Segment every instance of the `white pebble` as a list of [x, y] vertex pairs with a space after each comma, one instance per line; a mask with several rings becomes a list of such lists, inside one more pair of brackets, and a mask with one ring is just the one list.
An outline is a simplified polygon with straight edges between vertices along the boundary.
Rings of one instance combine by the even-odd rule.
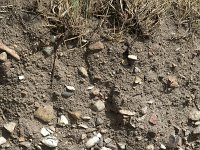
[[7, 141], [4, 137], [0, 137], [0, 145], [5, 144]]
[[42, 135], [42, 136], [46, 137], [44, 136], [47, 136], [51, 134], [47, 129], [43, 127], [40, 132]]
[[17, 79], [22, 80], [26, 78], [22, 75], [17, 77], [19, 78]]
[[75, 91], [75, 88], [72, 86], [66, 86], [66, 88], [70, 91]]
[[89, 139], [88, 140], [85, 144], [86, 148], [90, 148], [94, 146], [95, 144], [99, 143], [100, 139], [102, 135], [99, 133], [98, 134], [94, 136]]
[[135, 55], [128, 55], [128, 58], [133, 60], [137, 60], [137, 56]]
[[87, 90], [92, 90], [94, 87], [95, 86], [88, 86]]
[[16, 124], [17, 123], [11, 122], [10, 122], [6, 124], [5, 123], [4, 128], [11, 133], [14, 131]]
[[58, 121], [58, 124], [64, 126], [68, 125], [69, 123], [68, 119], [63, 115], [61, 115]]
[[99, 150], [112, 150], [112, 149], [105, 147], [103, 147]]
[[42, 141], [43, 144], [49, 147], [53, 147], [51, 148], [56, 147], [58, 146], [58, 142], [59, 142], [57, 138], [53, 136], [50, 136], [43, 138]]
[[162, 144], [160, 144], [160, 148], [164, 150], [166, 149], [166, 146]]
[[80, 124], [77, 126], [84, 129], [88, 129], [88, 126], [84, 124]]

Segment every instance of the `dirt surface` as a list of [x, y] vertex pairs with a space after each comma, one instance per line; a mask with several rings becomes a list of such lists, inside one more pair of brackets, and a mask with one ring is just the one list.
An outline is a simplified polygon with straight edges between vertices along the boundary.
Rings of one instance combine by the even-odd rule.
[[[88, 131], [93, 127], [97, 133], [102, 132], [102, 141], [93, 148], [100, 149], [104, 146], [113, 149], [120, 149], [119, 143], [126, 143], [126, 150], [144, 150], [148, 145], [153, 144], [155, 150], [160, 149], [162, 144], [171, 149], [168, 145], [170, 135], [173, 134], [180, 138], [182, 142], [175, 146], [178, 150], [185, 149], [199, 149], [199, 138], [192, 133], [195, 126], [188, 118], [189, 113], [195, 109], [200, 109], [199, 95], [200, 81], [200, 65], [199, 52], [200, 40], [197, 34], [193, 39], [187, 38], [186, 32], [182, 27], [177, 27], [171, 22], [167, 20], [163, 20], [159, 29], [154, 36], [146, 40], [142, 40], [130, 35], [123, 35], [123, 42], [107, 40], [102, 29], [98, 29], [99, 20], [94, 18], [90, 25], [90, 33], [83, 38], [89, 43], [81, 47], [73, 43], [62, 44], [58, 47], [53, 80], [53, 85], [51, 88], [51, 77], [54, 58], [54, 53], [49, 56], [45, 55], [42, 50], [46, 46], [51, 45], [55, 46], [51, 40], [53, 35], [48, 26], [50, 22], [45, 17], [35, 12], [35, 6], [34, 1], [17, 1], [0, 3], [1, 6], [14, 5], [9, 7], [0, 7], [0, 10], [5, 12], [0, 13], [0, 38], [4, 44], [11, 48], [15, 49], [21, 58], [20, 62], [15, 60], [8, 54], [8, 59], [12, 64], [10, 70], [0, 76], [0, 97], [1, 135], [7, 139], [6, 144], [1, 145], [2, 149], [8, 149], [12, 150], [23, 149], [50, 149], [41, 144], [42, 135], [40, 133], [41, 128], [52, 126], [56, 128], [53, 134], [59, 141], [57, 148], [65, 150], [70, 149], [80, 150], [85, 148], [85, 143], [87, 139], [93, 136], [93, 132]], [[47, 105], [53, 106], [55, 116], [53, 120], [48, 123], [43, 122], [34, 116], [34, 112], [41, 106]], [[105, 109], [99, 112], [93, 111], [91, 104], [99, 100], [103, 101], [105, 105]], [[101, 50], [92, 52], [88, 49], [89, 44], [101, 41], [105, 47]], [[9, 134], [4, 130], [3, 125], [11, 121], [17, 123], [14, 132]], [[76, 87], [73, 95], [68, 98], [61, 96], [66, 86], [71, 86]], [[87, 116], [92, 118], [87, 121], [83, 119], [74, 120], [68, 112], [80, 111], [82, 117]], [[69, 125], [63, 127], [58, 125], [57, 121], [61, 114], [65, 115], [69, 121]], [[131, 112], [135, 112], [135, 116], [123, 116], [118, 110], [128, 110]], [[37, 11], [48, 11], [49, 2], [41, 4]], [[78, 70], [79, 66], [87, 69], [88, 77], [83, 77]], [[30, 142], [31, 146], [27, 148], [20, 143], [26, 141]], [[137, 55], [137, 60], [128, 59], [128, 55]], [[103, 123], [98, 126], [96, 122], [97, 118], [103, 119]], [[89, 129], [84, 129], [79, 126], [81, 124], [87, 125]], [[104, 140], [108, 138], [112, 139], [111, 143], [107, 144]], [[135, 77], [142, 81], [139, 84], [135, 82]], [[82, 135], [87, 133], [86, 139], [81, 139]], [[88, 86], [94, 86], [93, 90], [88, 90]], [[23, 75], [26, 79], [18, 80]], [[96, 95], [94, 90], [97, 90]]]

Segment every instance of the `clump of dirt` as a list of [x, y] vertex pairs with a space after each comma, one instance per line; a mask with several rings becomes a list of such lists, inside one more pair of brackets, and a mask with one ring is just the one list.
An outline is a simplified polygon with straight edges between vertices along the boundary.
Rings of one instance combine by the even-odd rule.
[[[199, 114], [200, 105], [199, 100], [200, 74], [199, 49], [200, 41], [197, 29], [187, 31], [184, 26], [177, 26], [171, 18], [161, 17], [165, 4], [159, 6], [154, 13], [155, 6], [153, 2], [146, 5], [142, 2], [133, 4], [129, 1], [112, 1], [99, 3], [90, 3], [93, 6], [106, 6], [102, 12], [96, 7], [88, 9], [82, 17], [82, 10], [76, 11], [76, 7], [84, 6], [85, 9], [90, 7], [88, 3], [74, 3], [77, 1], [58, 1], [34, 0], [32, 1], [7, 1], [0, 3], [0, 38], [5, 45], [19, 53], [20, 61], [15, 60], [9, 53], [7, 60], [11, 63], [7, 70], [0, 70], [0, 107], [1, 125], [0, 146], [5, 149], [52, 149], [56, 147], [60, 149], [114, 149], [141, 150], [148, 149], [198, 149], [199, 118], [189, 115], [190, 111]], [[6, 130], [5, 125], [8, 121], [16, 123], [13, 130]], [[153, 20], [152, 24], [146, 24], [149, 18], [144, 17], [149, 15]], [[139, 9], [142, 5], [146, 6], [140, 11], [133, 11], [136, 5]], [[125, 14], [126, 22], [122, 22]], [[190, 18], [188, 14], [184, 19]], [[139, 15], [144, 12], [143, 16]]]

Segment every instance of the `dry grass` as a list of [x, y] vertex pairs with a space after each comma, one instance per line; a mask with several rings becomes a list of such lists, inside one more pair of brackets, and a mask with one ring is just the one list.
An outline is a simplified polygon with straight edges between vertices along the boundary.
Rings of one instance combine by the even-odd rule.
[[52, 0], [52, 10], [55, 15], [59, 18], [65, 18], [65, 20], [75, 35], [86, 35], [86, 26], [87, 20], [91, 17], [98, 17], [101, 21], [102, 25], [106, 26], [108, 30], [113, 32], [115, 35], [119, 34], [128, 33], [136, 35], [141, 37], [145, 37], [151, 35], [158, 29], [163, 16], [167, 17], [173, 20], [177, 26], [185, 26], [187, 30], [192, 31], [198, 31], [200, 28], [200, 0], [137, 0], [77, 0]]

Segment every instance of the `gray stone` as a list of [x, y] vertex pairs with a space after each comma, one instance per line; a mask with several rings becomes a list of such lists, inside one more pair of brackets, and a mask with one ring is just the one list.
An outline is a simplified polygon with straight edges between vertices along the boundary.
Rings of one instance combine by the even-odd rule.
[[200, 134], [200, 126], [197, 126], [195, 129], [194, 127], [193, 134]]
[[5, 123], [4, 128], [11, 133], [14, 131], [16, 124], [17, 123], [11, 122], [10, 122], [6, 124]]
[[200, 120], [200, 111], [196, 110], [191, 110], [193, 111], [190, 111], [189, 115], [189, 119], [196, 121]]
[[105, 121], [101, 118], [97, 118], [95, 123], [96, 123], [97, 126], [103, 124], [104, 122]]
[[98, 142], [99, 144], [100, 139], [102, 136], [99, 132], [98, 134], [94, 136], [89, 139], [88, 140], [85, 144], [86, 148], [90, 148], [97, 144]]
[[137, 56], [135, 55], [128, 55], [128, 58], [132, 60], [137, 60]]
[[44, 47], [43, 51], [45, 54], [45, 55], [49, 56], [53, 53], [54, 49], [54, 47], [52, 46], [46, 46], [48, 47]]
[[121, 142], [117, 143], [117, 144], [121, 150], [127, 149], [126, 148], [126, 143]]
[[61, 93], [61, 96], [64, 98], [69, 98], [70, 97], [75, 93], [71, 92], [65, 91]]
[[101, 111], [105, 109], [105, 105], [103, 101], [99, 100], [95, 102], [91, 105], [92, 110], [100, 112]]
[[63, 115], [62, 114], [58, 120], [58, 124], [61, 126], [65, 126], [69, 124], [69, 122], [67, 118]]

